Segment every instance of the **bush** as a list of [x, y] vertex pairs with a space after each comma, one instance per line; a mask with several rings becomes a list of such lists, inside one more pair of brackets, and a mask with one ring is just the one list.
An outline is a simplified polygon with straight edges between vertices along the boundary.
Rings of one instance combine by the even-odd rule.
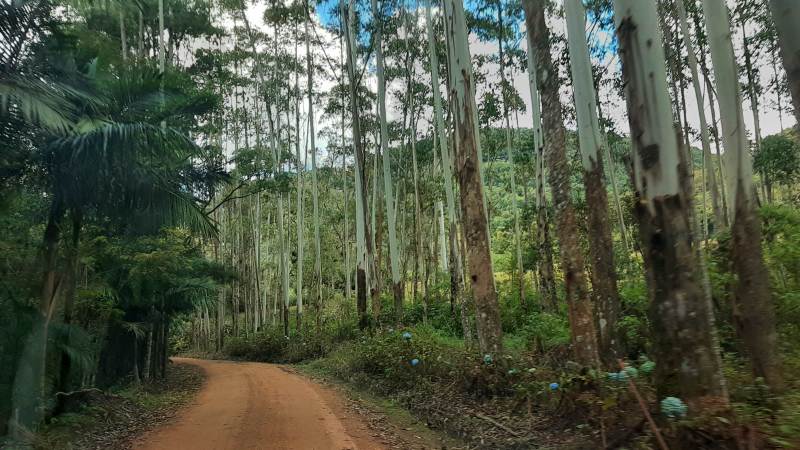
[[563, 348], [569, 345], [570, 341], [570, 335], [569, 326], [566, 319], [557, 315], [545, 312], [537, 312], [528, 316], [527, 321], [523, 324], [519, 333], [528, 344], [540, 353], [549, 353], [559, 348]]

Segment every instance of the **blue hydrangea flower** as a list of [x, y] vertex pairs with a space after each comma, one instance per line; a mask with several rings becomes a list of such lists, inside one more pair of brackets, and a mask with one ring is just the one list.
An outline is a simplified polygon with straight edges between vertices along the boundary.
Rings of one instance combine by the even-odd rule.
[[555, 382], [553, 382], [549, 384], [549, 387], [551, 391], [555, 391], [559, 389], [560, 386], [559, 383]]
[[410, 340], [412, 336], [410, 332], [407, 331], [402, 334], [402, 338], [406, 340]]
[[688, 407], [681, 399], [674, 397], [666, 397], [660, 402], [661, 411], [665, 416], [672, 419], [685, 417], [688, 411]]
[[420, 362], [420, 360], [416, 358], [415, 358], [411, 360], [410, 363], [413, 366], [417, 366]]
[[607, 374], [609, 380], [618, 382], [622, 382], [627, 381], [627, 380], [629, 376], [625, 371], [622, 371], [618, 372], [611, 372]]

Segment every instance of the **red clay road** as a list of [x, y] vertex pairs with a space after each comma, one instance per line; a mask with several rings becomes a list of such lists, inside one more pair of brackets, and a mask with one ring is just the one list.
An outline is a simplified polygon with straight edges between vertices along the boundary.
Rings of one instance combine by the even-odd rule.
[[133, 446], [137, 449], [146, 450], [262, 449], [277, 450], [360, 450], [387, 449], [370, 435], [367, 426], [357, 417], [347, 411], [337, 394], [299, 375], [285, 371], [279, 366], [267, 364], [173, 358], [173, 362], [197, 365], [207, 373], [207, 380], [194, 402], [178, 415], [175, 421], [151, 433]]

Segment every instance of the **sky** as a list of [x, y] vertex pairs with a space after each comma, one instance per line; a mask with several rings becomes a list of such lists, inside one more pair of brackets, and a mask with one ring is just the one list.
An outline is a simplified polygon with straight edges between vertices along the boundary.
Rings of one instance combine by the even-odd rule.
[[[616, 129], [624, 134], [628, 132], [627, 112], [624, 100], [615, 93], [607, 89], [601, 89], [599, 96], [605, 116], [614, 121]], [[763, 137], [781, 131], [780, 116], [772, 105], [776, 100], [774, 93], [770, 92], [759, 97], [761, 110], [759, 116]], [[607, 52], [603, 55], [593, 55], [594, 62], [608, 67], [609, 76], [618, 76], [620, 66], [611, 30], [602, 30], [595, 33], [595, 38], [607, 43]], [[518, 114], [519, 126], [529, 128], [532, 122], [528, 76], [526, 72], [516, 72], [510, 79], [518, 91], [526, 106], [526, 112]], [[689, 126], [698, 130], [699, 124], [698, 102], [690, 85], [685, 94]], [[497, 42], [481, 42], [473, 33], [470, 37], [470, 50], [473, 56], [496, 54], [498, 50]], [[337, 8], [338, 0], [329, 0], [318, 8], [316, 18], [317, 23], [335, 24], [337, 20], [333, 14], [333, 8]], [[260, 2], [249, 7], [247, 14], [252, 26], [267, 31], [262, 19], [266, 4]], [[321, 27], [316, 28], [321, 37], [328, 40], [327, 53], [330, 57], [338, 60], [339, 50], [337, 37], [328, 33]], [[756, 63], [761, 65], [760, 74], [762, 84], [766, 86], [773, 77], [773, 65], [770, 58], [763, 57]], [[751, 137], [754, 123], [749, 101], [745, 99], [743, 104], [745, 124]], [[550, 20], [549, 25], [553, 33], [565, 35], [565, 23], [561, 20]], [[366, 79], [367, 85], [375, 92], [377, 85], [374, 75], [374, 59], [370, 64]], [[324, 136], [318, 135], [315, 142], [324, 161], [327, 142]], [[387, 95], [387, 109], [390, 120], [399, 119], [392, 104], [392, 96]], [[497, 82], [499, 78], [497, 67], [489, 65], [487, 69], [489, 82]], [[572, 104], [571, 91], [566, 85], [562, 90], [562, 104]], [[791, 114], [783, 113], [783, 129], [793, 126], [794, 121]], [[525, 28], [524, 23], [520, 23], [520, 46], [526, 50]], [[742, 52], [735, 33], [734, 44], [737, 59], [743, 60]], [[324, 124], [324, 119], [318, 107], [315, 111], [315, 124]], [[322, 81], [318, 88], [324, 92], [334, 84], [329, 81]], [[424, 118], [417, 128], [425, 131], [430, 118]], [[775, 67], [782, 73], [781, 61], [775, 61]], [[710, 110], [706, 101], [705, 110], [710, 123]], [[568, 122], [566, 127], [574, 129], [576, 124]], [[692, 144], [700, 147], [699, 137]], [[784, 106], [789, 102], [789, 98], [783, 98]], [[304, 58], [304, 50], [301, 45], [300, 54]], [[304, 103], [302, 114], [308, 106]], [[317, 126], [317, 132], [323, 127]], [[390, 89], [397, 87], [389, 85]]]

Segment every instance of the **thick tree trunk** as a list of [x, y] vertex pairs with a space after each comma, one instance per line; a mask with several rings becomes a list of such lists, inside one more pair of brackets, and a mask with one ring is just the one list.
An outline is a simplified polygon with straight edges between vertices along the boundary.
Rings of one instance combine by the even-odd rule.
[[709, 40], [720, 107], [724, 145], [729, 184], [728, 191], [733, 197], [729, 204], [735, 206], [732, 230], [734, 240], [733, 251], [734, 270], [738, 278], [735, 293], [737, 320], [742, 338], [748, 351], [755, 376], [763, 378], [773, 390], [782, 390], [784, 386], [780, 362], [776, 350], [777, 335], [775, 325], [775, 315], [769, 288], [769, 278], [761, 250], [761, 228], [753, 197], [752, 166], [744, 124], [740, 93], [727, 9], [724, 0], [702, 0], [707, 18]]
[[777, 31], [783, 65], [787, 75], [787, 79], [794, 109], [794, 115], [797, 123], [796, 127], [800, 128], [800, 26], [800, 10], [796, 0], [770, 0], [770, 7]]
[[564, 127], [562, 106], [559, 97], [559, 84], [557, 71], [552, 62], [550, 51], [550, 32], [545, 22], [545, 14], [546, 6], [544, 0], [524, 0], [523, 5], [525, 10], [527, 30], [532, 30], [533, 51], [535, 55], [538, 87], [542, 98], [544, 145], [550, 175], [549, 180], [556, 210], [557, 229], [565, 284], [566, 297], [572, 334], [573, 351], [578, 362], [588, 366], [598, 365], [598, 350], [593, 308], [585, 270], [585, 265], [578, 238], [579, 234], [571, 194], [570, 176], [566, 153], [566, 132]]
[[692, 240], [691, 201], [683, 190], [680, 173], [685, 162], [673, 126], [673, 118], [668, 95], [663, 51], [654, 3], [635, 0], [616, 0], [614, 4], [626, 92], [627, 105], [634, 150], [634, 181], [639, 197], [636, 209], [640, 224], [640, 235], [644, 252], [647, 279], [651, 298], [650, 316], [656, 363], [656, 386], [660, 397], [668, 395], [678, 396], [688, 403], [690, 411], [728, 405], [718, 350], [715, 345], [712, 308], [702, 289], [701, 272]]
[[585, 10], [580, 0], [566, 0], [565, 6], [569, 39], [568, 40], [578, 124], [579, 146], [582, 157], [583, 171], [589, 222], [588, 232], [592, 274], [592, 283], [595, 305], [596, 324], [598, 335], [598, 351], [606, 367], [613, 368], [617, 366], [617, 360], [623, 354], [620, 348], [616, 324], [620, 308], [616, 269], [614, 264], [613, 243], [608, 216], [608, 200], [603, 177], [602, 148], [605, 144], [602, 138], [596, 106], [597, 101], [593, 83], [592, 72], [585, 32]]
[[451, 88], [453, 101], [452, 109], [456, 131], [456, 164], [460, 189], [461, 207], [463, 215], [464, 236], [467, 243], [467, 257], [472, 292], [475, 303], [479, 347], [482, 353], [496, 355], [503, 353], [500, 323], [499, 307], [495, 290], [484, 192], [481, 174], [480, 145], [477, 127], [477, 113], [474, 100], [474, 88], [464, 9], [461, 0], [446, 0], [444, 4], [450, 59]]

